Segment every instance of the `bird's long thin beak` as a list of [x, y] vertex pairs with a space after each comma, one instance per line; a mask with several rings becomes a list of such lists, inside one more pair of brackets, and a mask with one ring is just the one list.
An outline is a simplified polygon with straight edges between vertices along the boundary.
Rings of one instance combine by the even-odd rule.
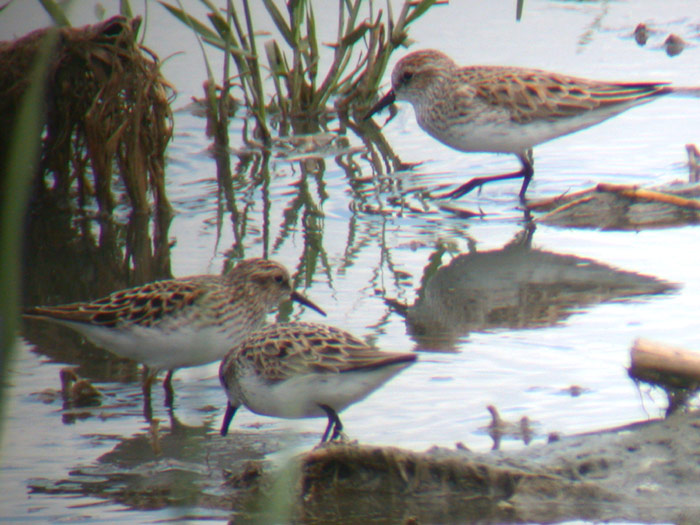
[[392, 89], [383, 97], [370, 109], [366, 115], [363, 120], [367, 120], [371, 118], [374, 114], [380, 111], [386, 107], [394, 103], [396, 99], [395, 91]]
[[299, 292], [293, 291], [291, 294], [291, 300], [295, 301], [316, 311], [325, 317], [327, 314], [319, 307]]

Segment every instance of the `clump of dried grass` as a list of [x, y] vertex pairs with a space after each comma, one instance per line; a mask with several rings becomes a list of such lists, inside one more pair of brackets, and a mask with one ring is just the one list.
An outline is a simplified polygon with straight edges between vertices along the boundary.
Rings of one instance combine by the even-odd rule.
[[[100, 214], [111, 215], [115, 205], [115, 198], [112, 192], [112, 177], [115, 170], [120, 175], [134, 213], [149, 214], [149, 190], [153, 192], [157, 223], [167, 223], [171, 214], [164, 183], [165, 150], [172, 134], [172, 116], [167, 97], [168, 86], [160, 74], [158, 60], [152, 53], [138, 44], [136, 36], [141, 20], [117, 16], [98, 24], [81, 28], [61, 28], [58, 43], [53, 51], [47, 78], [41, 158], [35, 169], [38, 192], [48, 192], [67, 203], [76, 198], [80, 208], [96, 204]], [[28, 73], [47, 30], [38, 30], [16, 41], [0, 43], [0, 144], [8, 144], [8, 138], [15, 123], [16, 109], [29, 84]], [[8, 151], [0, 147], [0, 164], [5, 165]]]

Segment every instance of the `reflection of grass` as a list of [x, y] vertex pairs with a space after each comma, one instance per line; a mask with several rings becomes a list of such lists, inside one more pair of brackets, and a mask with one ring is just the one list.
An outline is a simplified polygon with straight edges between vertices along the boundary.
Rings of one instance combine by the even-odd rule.
[[[170, 87], [160, 74], [160, 63], [152, 53], [137, 42], [141, 18], [132, 18], [128, 0], [120, 2], [121, 16], [115, 16], [93, 25], [73, 29], [61, 6], [51, 0], [41, 0], [42, 6], [60, 28], [60, 36], [51, 59], [44, 96], [46, 121], [41, 131], [42, 139], [41, 157], [29, 178], [34, 180], [33, 199], [35, 213], [29, 217], [29, 225], [46, 210], [68, 211], [72, 218], [93, 219], [100, 231], [98, 244], [103, 253], [112, 250], [116, 283], [124, 276], [128, 282], [119, 284], [123, 286], [170, 275], [167, 234], [172, 214], [165, 190], [165, 150], [172, 133], [172, 117], [168, 97]], [[45, 30], [38, 30], [16, 41], [0, 45], [0, 94], [0, 138], [14, 117], [17, 101], [29, 84], [26, 73]], [[125, 235], [117, 235], [115, 226], [122, 222], [123, 213], [115, 214], [124, 201], [131, 211]], [[36, 253], [36, 244], [51, 245], [39, 237], [30, 239], [29, 253]], [[88, 243], [94, 243], [86, 226], [79, 231]]]
[[[304, 249], [297, 271], [297, 278], [309, 284], [319, 265], [330, 278], [330, 266], [323, 248], [323, 202], [327, 197], [323, 181], [325, 162], [304, 157], [306, 145], [294, 142], [294, 137], [306, 138], [313, 143], [330, 121], [329, 102], [334, 101], [340, 130], [334, 139], [350, 130], [362, 139], [371, 155], [374, 173], [381, 175], [401, 165], [373, 122], [353, 121], [349, 115], [363, 115], [376, 95], [390, 56], [397, 47], [407, 44], [407, 28], [438, 0], [405, 1], [397, 17], [392, 12], [389, 3], [387, 13], [374, 9], [374, 3], [357, 0], [340, 1], [333, 7], [323, 3], [323, 9], [336, 9], [338, 23], [335, 41], [327, 46], [319, 45], [321, 32], [317, 26], [313, 1], [303, 0], [287, 3], [286, 13], [271, 0], [263, 0], [263, 8], [253, 13], [249, 0], [242, 0], [237, 8], [230, 0], [222, 10], [209, 0], [201, 0], [208, 10], [207, 21], [197, 19], [177, 0], [177, 5], [161, 1], [162, 5], [196, 34], [202, 48], [208, 76], [206, 85], [207, 129], [214, 142], [213, 151], [217, 166], [219, 204], [217, 218], [217, 240], [221, 235], [225, 215], [230, 213], [234, 244], [228, 255], [233, 259], [244, 258], [244, 240], [249, 224], [249, 213], [258, 201], [262, 207], [262, 256], [267, 257], [279, 249], [296, 229], [304, 232]], [[285, 205], [278, 236], [273, 242], [270, 238], [270, 211], [273, 206], [269, 193], [269, 160], [281, 142], [295, 150], [299, 157], [300, 180], [292, 186], [294, 195]], [[228, 125], [231, 114], [229, 93], [236, 89], [253, 119], [244, 115], [241, 142], [246, 147], [237, 153], [239, 161], [232, 174]], [[224, 51], [223, 80], [218, 88], [203, 43]], [[258, 16], [266, 13], [279, 34], [278, 38], [268, 37], [263, 43], [258, 28], [265, 23]], [[234, 78], [228, 73], [232, 61], [239, 74]], [[260, 186], [260, 198], [253, 198], [256, 186]], [[313, 178], [318, 195], [312, 195]], [[319, 64], [330, 63], [324, 71]]]
[[[38, 30], [14, 42], [1, 43], [0, 108], [0, 298], [0, 382], [7, 384], [3, 378], [15, 338], [22, 274], [33, 299], [35, 291], [51, 289], [50, 300], [56, 301], [54, 284], [67, 275], [78, 279], [66, 285], [77, 296], [89, 285], [106, 287], [128, 275], [141, 282], [169, 274], [167, 231], [171, 213], [164, 189], [164, 151], [171, 132], [170, 111], [158, 63], [146, 56], [134, 37], [140, 21], [116, 17], [86, 28], [72, 28], [60, 5], [50, 0], [42, 0], [42, 5], [59, 29]], [[119, 172], [133, 211], [123, 235], [110, 214], [118, 201], [112, 193], [113, 172]], [[87, 270], [85, 263], [96, 244], [94, 225], [99, 228], [99, 246], [108, 264], [98, 264]], [[153, 243], [148, 233], [151, 222], [148, 189], [155, 195], [156, 211]], [[65, 253], [75, 254], [66, 265], [60, 264]], [[127, 0], [120, 4], [125, 15], [130, 12]], [[32, 189], [32, 214], [26, 211]], [[80, 216], [80, 221], [71, 222], [71, 213]], [[123, 255], [115, 248], [126, 245]], [[32, 265], [23, 271], [22, 263]]]

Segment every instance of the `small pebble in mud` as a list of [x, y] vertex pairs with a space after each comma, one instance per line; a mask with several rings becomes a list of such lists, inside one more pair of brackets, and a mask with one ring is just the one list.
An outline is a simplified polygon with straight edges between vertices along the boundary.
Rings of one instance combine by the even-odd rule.
[[234, 473], [227, 471], [224, 473], [225, 479], [225, 485], [236, 488], [246, 488], [251, 486], [259, 480], [263, 473], [263, 469], [260, 462], [250, 461], [244, 464], [240, 472]]
[[687, 44], [682, 38], [674, 34], [670, 34], [664, 42], [663, 47], [665, 48], [667, 55], [672, 57], [678, 55], [683, 51]]
[[565, 390], [572, 396], [570, 397], [579, 397], [584, 392], [584, 388], [578, 385], [572, 385]]
[[643, 23], [639, 23], [636, 27], [633, 34], [635, 40], [639, 46], [644, 46], [648, 39], [650, 32], [648, 27]]

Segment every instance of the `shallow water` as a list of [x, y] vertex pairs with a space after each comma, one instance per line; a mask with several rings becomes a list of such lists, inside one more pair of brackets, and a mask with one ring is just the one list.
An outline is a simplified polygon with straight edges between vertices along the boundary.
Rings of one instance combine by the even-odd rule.
[[[488, 450], [493, 443], [483, 429], [490, 419], [485, 405], [495, 404], [507, 420], [526, 416], [537, 422], [535, 444], [551, 433], [572, 434], [658, 416], [666, 406], [662, 395], [635, 387], [626, 374], [632, 340], [642, 336], [690, 348], [700, 348], [697, 335], [698, 229], [693, 226], [637, 232], [591, 231], [537, 226], [531, 244], [557, 262], [532, 261], [530, 253], [513, 257], [504, 247], [523, 234], [522, 213], [517, 208], [518, 181], [493, 184], [456, 202], [462, 208], [486, 213], [482, 218], [466, 219], [431, 208], [430, 214], [389, 204], [396, 191], [388, 184], [352, 184], [332, 153], [317, 160], [290, 161], [288, 155], [271, 157], [268, 211], [260, 187], [249, 189], [248, 229], [241, 243], [246, 257], [267, 254], [297, 272], [305, 293], [328, 312], [325, 322], [359, 334], [385, 350], [419, 351], [419, 362], [342, 415], [348, 436], [363, 443], [394, 445], [419, 450], [461, 442], [473, 450]], [[178, 518], [227, 520], [232, 513], [222, 506], [221, 470], [261, 456], [281, 462], [290, 454], [317, 444], [324, 420], [284, 421], [239, 411], [225, 440], [217, 436], [226, 399], [218, 384], [216, 364], [176, 372], [176, 423], [163, 407], [160, 388], [155, 389], [153, 408], [162, 428], [157, 455], [142, 413], [137, 368], [83, 342], [68, 331], [33, 322], [27, 326], [15, 359], [3, 439], [0, 503], [2, 521], [107, 521], [152, 522]], [[691, 2], [552, 2], [527, 0], [523, 22], [514, 23], [514, 7], [496, 2], [467, 2], [437, 8], [411, 30], [416, 47], [439, 47], [460, 62], [526, 65], [597, 78], [669, 80], [682, 85], [698, 84], [698, 22]], [[666, 97], [600, 125], [536, 148], [536, 173], [528, 197], [551, 196], [603, 182], [655, 184], [688, 177], [684, 145], [700, 137], [700, 100]], [[202, 120], [185, 111], [176, 112], [176, 134], [169, 151], [168, 192], [177, 214], [170, 227], [172, 272], [175, 276], [219, 272], [235, 239], [227, 213], [218, 228], [216, 174]], [[518, 166], [510, 156], [456, 153], [420, 132], [410, 107], [402, 107], [399, 115], [382, 130], [400, 160], [421, 166], [392, 176], [404, 189], [453, 184], [476, 175], [505, 172]], [[420, 307], [426, 303], [421, 279], [439, 262], [443, 270], [473, 250], [493, 258], [459, 271], [454, 283], [473, 308], [467, 324], [441, 326]], [[163, 26], [150, 22], [146, 40], [161, 57], [187, 46], [187, 55], [170, 58], [163, 70], [181, 92], [174, 107], [184, 107], [191, 95], [198, 96], [204, 75], [198, 51], [178, 24], [166, 17]], [[60, 397], [43, 391], [60, 389], [59, 370], [67, 364], [75, 365], [105, 393], [101, 407], [63, 408]], [[673, 31], [693, 45], [672, 59], [658, 46]], [[641, 48], [629, 35], [640, 20], [660, 30]], [[5, 36], [8, 16], [28, 25], [28, 14], [10, 10], [0, 15]], [[372, 175], [371, 165], [359, 155], [343, 157], [354, 160], [365, 177]], [[291, 318], [321, 322], [317, 314], [295, 308]], [[298, 216], [285, 228], [300, 194], [307, 194]], [[240, 136], [241, 121], [232, 122], [231, 140]], [[592, 276], [592, 261], [627, 273], [602, 268]], [[396, 304], [408, 306], [408, 321], [397, 311]], [[570, 395], [571, 386], [582, 387], [579, 397]], [[510, 439], [503, 448], [524, 446]], [[440, 298], [444, 287], [427, 295]]]

